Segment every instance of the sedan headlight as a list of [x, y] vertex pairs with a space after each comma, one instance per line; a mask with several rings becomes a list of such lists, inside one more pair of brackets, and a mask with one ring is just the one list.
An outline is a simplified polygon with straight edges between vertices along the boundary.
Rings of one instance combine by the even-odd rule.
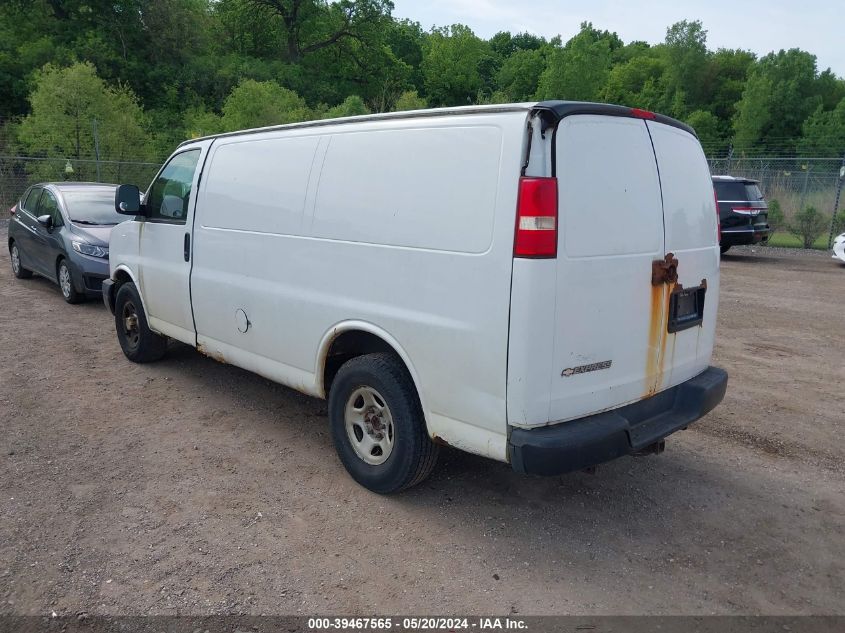
[[107, 258], [109, 254], [108, 248], [89, 244], [83, 242], [73, 241], [72, 246], [74, 250], [82, 254], [100, 258]]

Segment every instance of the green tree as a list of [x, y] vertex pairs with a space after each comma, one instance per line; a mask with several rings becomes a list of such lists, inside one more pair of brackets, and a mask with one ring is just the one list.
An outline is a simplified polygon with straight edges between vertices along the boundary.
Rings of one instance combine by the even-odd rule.
[[621, 47], [621, 42], [615, 34], [595, 30], [590, 22], [581, 24], [581, 31], [566, 43], [562, 49], [555, 49], [548, 55], [545, 69], [540, 76], [537, 93], [537, 99], [562, 99], [588, 101], [598, 100], [609, 76], [613, 51]]
[[794, 151], [796, 142], [801, 134], [803, 122], [822, 102], [817, 83], [816, 57], [797, 48], [767, 55], [751, 68], [744, 92], [738, 105], [734, 123], [736, 145], [742, 150], [760, 146], [760, 141], [767, 141], [770, 146], [776, 146], [779, 151]]
[[696, 110], [689, 115], [686, 119], [687, 123], [694, 128], [705, 150], [708, 154], [724, 150], [727, 145], [727, 141], [722, 135], [722, 131], [720, 123], [717, 117], [708, 111], [700, 110]]
[[704, 80], [708, 62], [709, 53], [706, 46], [706, 38], [707, 32], [700, 21], [689, 21], [685, 20], [674, 24], [668, 28], [663, 49], [667, 61], [663, 82], [666, 93], [666, 102], [677, 104], [672, 114], [682, 117], [686, 114], [685, 107], [695, 108], [704, 104]]
[[337, 118], [369, 114], [370, 110], [366, 106], [363, 100], [357, 95], [348, 96], [341, 104], [327, 110], [323, 118]]
[[540, 76], [545, 68], [545, 59], [540, 49], [523, 49], [516, 51], [506, 58], [496, 76], [496, 88], [505, 95], [507, 100], [516, 102], [531, 100], [537, 91]]
[[662, 110], [661, 105], [663, 96], [660, 85], [665, 68], [665, 60], [646, 52], [632, 58], [626, 62], [616, 65], [610, 72], [601, 97], [603, 101], [658, 111]]
[[394, 106], [394, 111], [406, 111], [411, 110], [424, 109], [428, 107], [426, 101], [418, 95], [416, 90], [403, 92], [397, 100]]
[[303, 99], [293, 91], [283, 87], [272, 81], [259, 82], [252, 80], [245, 80], [228, 96], [224, 104], [221, 123], [224, 130], [230, 131], [303, 121], [312, 118], [311, 113]]
[[805, 155], [820, 156], [841, 156], [845, 151], [845, 99], [844, 97], [832, 111], [824, 111], [821, 106], [806, 120], [803, 126], [803, 137], [800, 143], [800, 148]]
[[325, 0], [244, 0], [249, 4], [277, 19], [284, 41], [282, 42], [286, 60], [293, 63], [300, 61], [306, 55], [331, 47], [348, 40], [362, 40], [371, 34], [371, 27], [383, 23], [390, 15], [394, 4], [389, 0], [340, 0], [336, 2]]
[[[96, 174], [95, 153], [95, 129], [99, 144], [99, 153], [102, 160], [141, 161], [150, 159], [150, 141], [144, 130], [144, 114], [134, 94], [126, 87], [108, 87], [90, 63], [77, 63], [64, 69], [49, 64], [36, 74], [35, 86], [30, 98], [31, 112], [18, 126], [18, 141], [25, 153], [50, 158], [73, 159], [74, 172], [77, 179], [94, 179]], [[32, 165], [33, 174], [48, 179], [61, 178], [56, 171], [58, 163], [49, 161]]]
[[484, 83], [479, 67], [482, 60], [487, 56], [489, 49], [488, 44], [476, 36], [469, 27], [458, 24], [447, 27], [433, 30], [426, 43], [421, 68], [423, 74], [426, 94], [430, 103], [436, 106], [465, 105], [472, 103]]

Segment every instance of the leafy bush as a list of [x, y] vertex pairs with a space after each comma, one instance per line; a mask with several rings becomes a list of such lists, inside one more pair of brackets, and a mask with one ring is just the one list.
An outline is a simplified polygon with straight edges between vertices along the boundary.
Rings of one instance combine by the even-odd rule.
[[804, 248], [811, 248], [813, 244], [825, 231], [828, 226], [829, 218], [812, 206], [807, 206], [794, 216], [788, 227], [790, 232], [801, 239]]
[[785, 224], [785, 218], [780, 202], [776, 199], [771, 199], [768, 204], [768, 222], [773, 233], [784, 228]]
[[428, 107], [426, 100], [419, 96], [416, 90], [410, 90], [402, 93], [397, 100], [394, 107], [394, 111], [402, 111], [424, 109]]
[[833, 222], [833, 230], [834, 236], [845, 232], [845, 209], [838, 212], [834, 217]]

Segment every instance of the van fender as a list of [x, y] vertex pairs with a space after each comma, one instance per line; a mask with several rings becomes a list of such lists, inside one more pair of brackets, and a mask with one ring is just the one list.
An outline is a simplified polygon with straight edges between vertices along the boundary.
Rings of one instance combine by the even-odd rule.
[[[110, 279], [114, 280], [117, 273], [122, 271], [128, 275], [131, 281], [135, 285], [142, 302], [142, 309], [144, 310], [144, 314], [148, 314], [145, 303], [144, 295], [142, 289], [134, 272], [125, 264], [119, 264], [110, 275]], [[113, 302], [116, 298], [116, 291], [115, 296], [109, 299]]]
[[351, 320], [337, 323], [325, 332], [320, 342], [316, 375], [317, 390], [322, 398], [327, 399], [328, 395], [324, 381], [324, 375], [329, 351], [334, 340], [344, 332], [353, 331], [362, 331], [378, 337], [390, 346], [403, 362], [410, 375], [418, 395], [429, 435], [431, 435], [428, 411], [418, 374], [408, 354], [397, 340], [384, 329], [371, 323], [364, 321]]

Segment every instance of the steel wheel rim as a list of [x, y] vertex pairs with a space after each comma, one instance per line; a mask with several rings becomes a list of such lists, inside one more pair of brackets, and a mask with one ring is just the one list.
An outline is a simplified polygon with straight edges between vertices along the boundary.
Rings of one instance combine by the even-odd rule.
[[136, 307], [132, 301], [127, 301], [123, 307], [121, 319], [124, 337], [131, 348], [135, 349], [138, 345], [140, 334], [138, 326], [138, 316]]
[[395, 431], [391, 413], [384, 398], [373, 387], [363, 386], [354, 390], [348, 399], [344, 411], [345, 426], [350, 443], [357, 456], [366, 463], [372, 465], [382, 465], [391, 455], [395, 441]]
[[20, 271], [20, 258], [18, 248], [16, 245], [11, 248], [11, 257], [13, 272], [17, 275]]
[[70, 297], [71, 291], [71, 284], [70, 273], [67, 265], [63, 263], [60, 267], [59, 272], [59, 280], [61, 289], [63, 294], [66, 298]]

